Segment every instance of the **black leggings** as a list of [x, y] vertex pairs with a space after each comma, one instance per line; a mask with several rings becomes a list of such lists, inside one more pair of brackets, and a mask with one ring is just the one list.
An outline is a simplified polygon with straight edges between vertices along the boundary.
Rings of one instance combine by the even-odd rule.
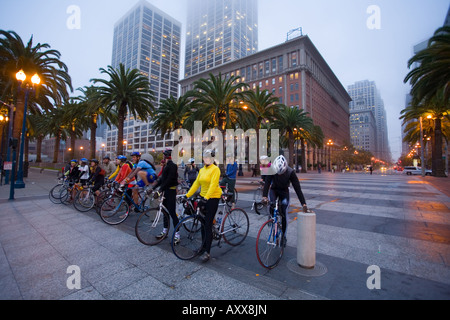
[[206, 202], [205, 207], [205, 239], [204, 250], [208, 253], [210, 253], [211, 246], [213, 238], [212, 229], [213, 225], [213, 221], [218, 208], [220, 198], [211, 198]]
[[[179, 221], [179, 220], [176, 213], [176, 189], [169, 189], [165, 191], [164, 192], [164, 198], [163, 205], [167, 208], [168, 212], [172, 219], [174, 228], [178, 225]], [[170, 221], [164, 217], [164, 228], [165, 228], [169, 229], [170, 223]]]

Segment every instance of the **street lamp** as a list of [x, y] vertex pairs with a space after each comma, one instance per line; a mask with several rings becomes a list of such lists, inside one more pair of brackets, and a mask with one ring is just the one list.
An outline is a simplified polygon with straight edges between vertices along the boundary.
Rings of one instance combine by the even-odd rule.
[[[36, 74], [31, 77], [31, 82], [32, 86], [30, 87], [28, 83], [26, 83], [25, 88], [25, 98], [23, 120], [21, 138], [20, 146], [19, 161], [19, 168], [17, 174], [17, 179], [15, 183], [15, 188], [19, 189], [21, 188], [25, 188], [25, 184], [23, 180], [23, 170], [24, 148], [25, 141], [26, 123], [27, 108], [29, 93], [34, 91], [34, 86], [40, 84], [40, 77]], [[16, 74], [16, 78], [19, 82], [19, 90], [22, 90], [22, 85], [25, 81], [27, 77], [23, 70], [21, 70]]]
[[328, 171], [331, 172], [331, 146], [334, 144], [332, 140], [330, 138], [327, 143], [327, 144], [329, 147], [329, 158]]

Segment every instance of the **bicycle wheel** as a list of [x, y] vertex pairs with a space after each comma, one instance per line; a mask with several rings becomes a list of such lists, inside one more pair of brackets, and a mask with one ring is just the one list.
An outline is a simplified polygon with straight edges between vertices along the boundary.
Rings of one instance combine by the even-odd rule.
[[256, 247], [256, 252], [257, 258], [260, 264], [264, 267], [268, 269], [272, 269], [277, 266], [283, 256], [284, 248], [282, 245], [282, 230], [281, 223], [277, 222], [275, 225], [274, 220], [270, 219], [263, 224], [259, 231], [257, 236]]
[[238, 192], [235, 188], [234, 191], [234, 200], [233, 202], [233, 198], [232, 196], [228, 196], [227, 194], [226, 198], [226, 202], [227, 206], [231, 208], [234, 201], [235, 205], [236, 204], [238, 200]]
[[[188, 260], [193, 258], [199, 254], [204, 246], [205, 240], [204, 236], [205, 232], [203, 220], [197, 216], [189, 216], [179, 222], [174, 231], [171, 244], [172, 250], [177, 257], [182, 260]], [[176, 245], [174, 239], [177, 232], [180, 237], [180, 241]]]
[[56, 204], [60, 204], [61, 202], [61, 191], [66, 188], [66, 185], [62, 184], [57, 184], [59, 185], [55, 185], [49, 192], [49, 198], [52, 203]]
[[221, 232], [225, 242], [232, 246], [236, 246], [240, 244], [244, 241], [248, 234], [249, 228], [249, 219], [247, 214], [243, 209], [236, 208], [227, 213], [223, 220], [221, 228]]
[[120, 196], [111, 196], [103, 202], [100, 211], [100, 216], [103, 221], [108, 224], [112, 225], [116, 225], [121, 223], [126, 220], [129, 214], [129, 206], [125, 200]]
[[90, 210], [94, 207], [95, 203], [95, 198], [94, 194], [91, 190], [87, 189], [84, 189], [77, 193], [73, 203], [75, 208], [79, 211], [82, 212], [86, 212]]
[[60, 199], [61, 203], [66, 205], [70, 204], [72, 198], [71, 198], [73, 191], [74, 193], [74, 188], [72, 187], [67, 186], [63, 189], [61, 189], [60, 195]]
[[135, 232], [136, 236], [140, 242], [146, 245], [155, 245], [159, 243], [165, 239], [165, 237], [158, 238], [157, 236], [161, 234], [163, 230], [164, 226], [164, 220], [169, 221], [169, 214], [165, 210], [157, 208], [152, 208], [142, 213], [138, 219], [135, 226]]

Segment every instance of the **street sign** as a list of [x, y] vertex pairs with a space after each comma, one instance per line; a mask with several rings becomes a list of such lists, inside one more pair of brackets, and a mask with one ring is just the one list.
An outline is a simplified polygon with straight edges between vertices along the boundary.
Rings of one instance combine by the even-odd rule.
[[4, 168], [2, 169], [7, 170], [12, 170], [12, 162], [4, 162]]

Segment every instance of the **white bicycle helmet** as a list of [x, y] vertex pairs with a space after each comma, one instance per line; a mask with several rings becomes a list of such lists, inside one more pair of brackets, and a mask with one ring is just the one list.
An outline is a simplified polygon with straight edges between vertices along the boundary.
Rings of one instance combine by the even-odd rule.
[[279, 155], [275, 160], [273, 164], [273, 167], [277, 174], [280, 175], [286, 172], [288, 165], [286, 159], [283, 155]]

